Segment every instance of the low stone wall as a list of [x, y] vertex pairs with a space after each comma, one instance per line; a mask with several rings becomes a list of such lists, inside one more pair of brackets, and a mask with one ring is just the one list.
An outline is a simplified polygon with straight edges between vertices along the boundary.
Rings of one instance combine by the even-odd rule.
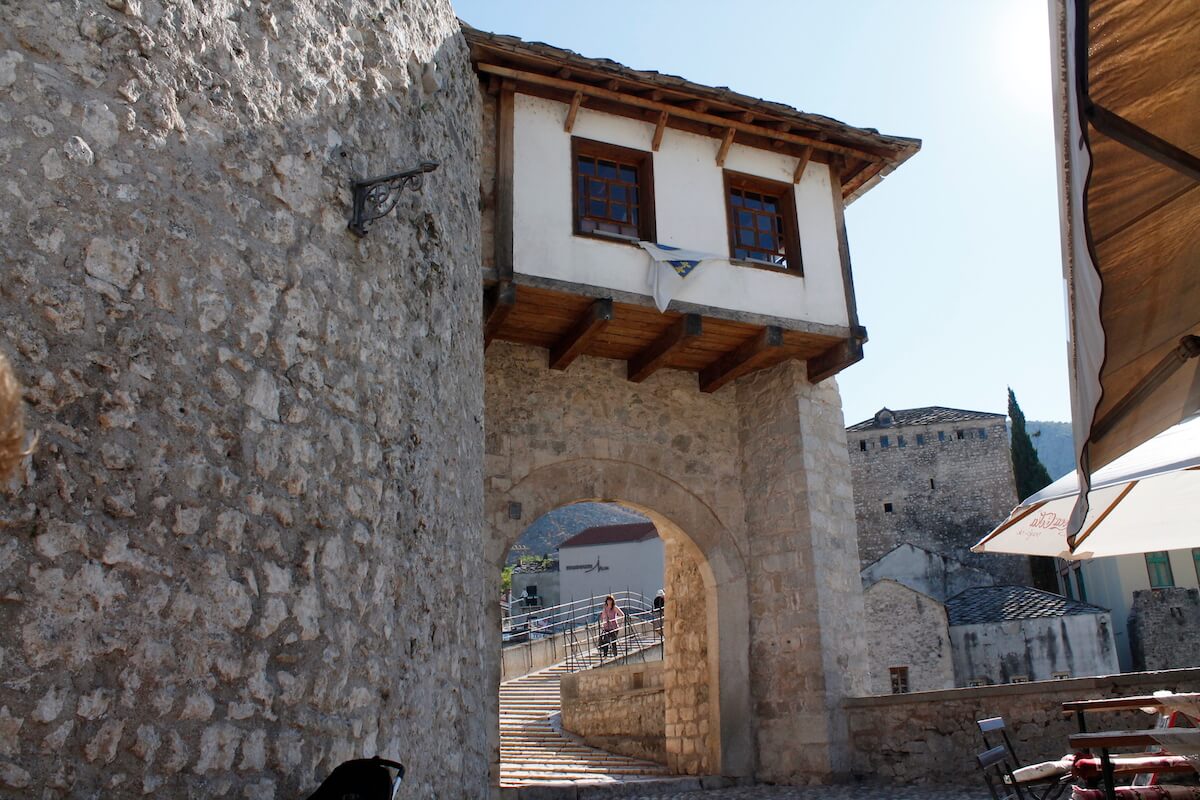
[[[1018, 757], [1027, 762], [1048, 759], [1066, 753], [1068, 736], [1078, 730], [1076, 720], [1061, 713], [1061, 704], [1065, 701], [1148, 694], [1157, 690], [1200, 691], [1200, 668], [1062, 680], [848, 699], [845, 703], [849, 718], [854, 775], [864, 780], [879, 780], [900, 784], [976, 785], [980, 779], [974, 758], [983, 748], [976, 720], [997, 716], [1004, 717]], [[1089, 730], [1143, 728], [1152, 720], [1146, 714], [1137, 711], [1089, 716]]]
[[1128, 625], [1134, 668], [1147, 670], [1200, 667], [1200, 591], [1194, 588], [1172, 587], [1135, 591], [1128, 619]]
[[567, 731], [581, 737], [588, 744], [612, 752], [666, 764], [665, 709], [663, 682], [663, 662], [659, 662], [612, 665], [563, 676], [560, 686], [562, 706], [562, 727]]
[[568, 634], [561, 633], [548, 637], [506, 646], [502, 649], [501, 666], [501, 680], [506, 681], [521, 677], [532, 672], [543, 669], [566, 659], [568, 653], [567, 646]]

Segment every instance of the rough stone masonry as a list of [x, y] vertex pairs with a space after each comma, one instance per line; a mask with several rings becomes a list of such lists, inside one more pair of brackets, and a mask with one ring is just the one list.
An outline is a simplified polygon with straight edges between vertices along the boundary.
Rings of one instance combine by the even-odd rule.
[[[0, 338], [26, 388], [38, 448], [0, 495], [0, 797], [301, 797], [342, 758], [379, 753], [409, 765], [408, 797], [486, 797], [489, 755], [482, 658], [485, 590], [494, 579], [481, 558], [482, 356], [479, 341], [478, 95], [457, 23], [446, 0], [310, 2], [68, 0], [0, 3]], [[393, 172], [429, 159], [442, 166], [361, 241], [346, 231], [351, 177]]]

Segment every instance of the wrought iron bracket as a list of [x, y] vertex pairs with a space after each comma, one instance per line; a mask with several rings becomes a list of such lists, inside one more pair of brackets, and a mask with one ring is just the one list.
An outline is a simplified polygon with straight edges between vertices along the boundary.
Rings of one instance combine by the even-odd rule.
[[422, 187], [425, 174], [435, 170], [440, 166], [438, 161], [423, 162], [418, 168], [379, 177], [354, 181], [352, 185], [353, 201], [353, 212], [348, 228], [359, 237], [365, 237], [372, 222], [389, 214], [395, 207], [404, 188], [410, 188], [416, 191]]

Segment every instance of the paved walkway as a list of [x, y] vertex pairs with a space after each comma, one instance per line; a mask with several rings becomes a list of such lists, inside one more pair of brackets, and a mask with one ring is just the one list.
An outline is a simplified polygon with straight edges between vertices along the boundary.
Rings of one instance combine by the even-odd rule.
[[610, 753], [586, 746], [576, 738], [562, 732], [554, 718], [560, 711], [559, 680], [566, 671], [566, 664], [560, 664], [501, 684], [500, 691], [500, 787], [539, 786], [553, 783], [576, 782], [614, 784], [669, 776], [669, 771], [661, 765]]

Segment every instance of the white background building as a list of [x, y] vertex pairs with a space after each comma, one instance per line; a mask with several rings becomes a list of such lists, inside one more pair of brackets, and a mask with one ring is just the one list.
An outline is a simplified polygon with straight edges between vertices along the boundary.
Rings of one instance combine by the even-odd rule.
[[565, 602], [627, 590], [641, 593], [649, 601], [663, 585], [664, 569], [664, 548], [653, 523], [640, 523], [590, 528], [563, 542], [559, 547], [560, 597]]

